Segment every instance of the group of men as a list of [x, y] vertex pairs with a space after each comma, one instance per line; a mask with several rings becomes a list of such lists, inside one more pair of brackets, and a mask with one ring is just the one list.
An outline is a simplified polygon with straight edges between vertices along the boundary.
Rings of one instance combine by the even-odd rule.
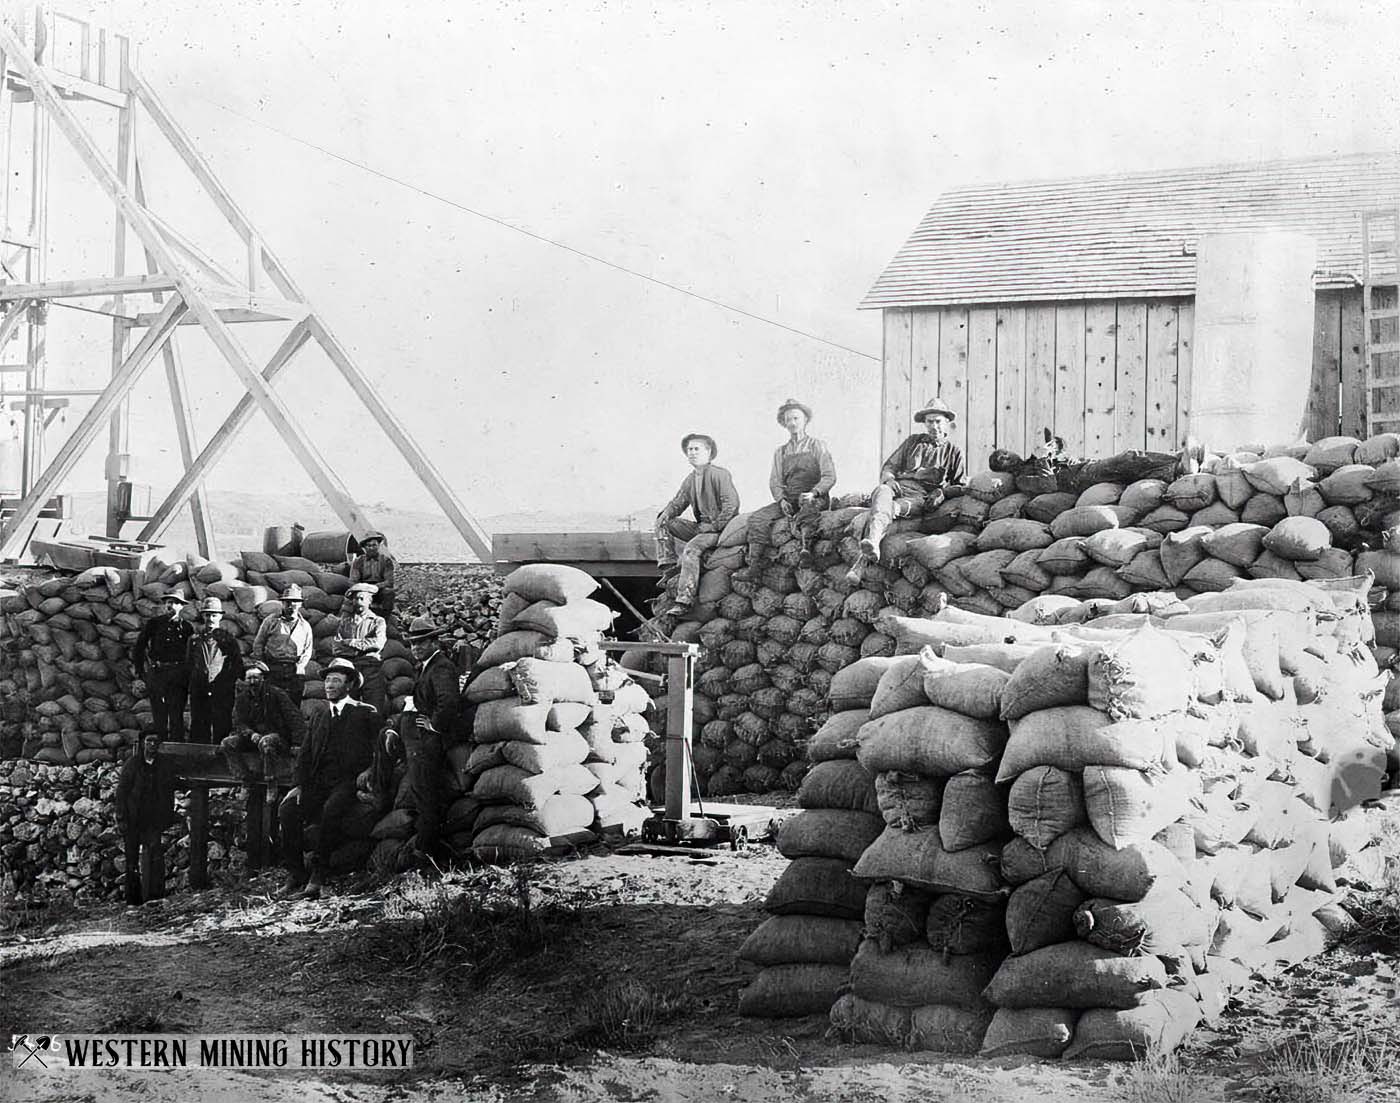
[[[385, 792], [395, 759], [406, 759], [412, 806], [418, 810], [417, 848], [428, 853], [437, 845], [442, 761], [463, 723], [457, 663], [439, 648], [443, 630], [419, 616], [403, 635], [417, 663], [414, 692], [395, 728], [385, 728], [389, 702], [381, 661], [393, 605], [394, 559], [381, 551], [384, 535], [371, 532], [361, 542], [362, 553], [351, 562], [345, 608], [332, 641], [332, 658], [323, 671], [325, 701], [303, 710], [302, 701], [315, 641], [300, 585], [283, 590], [280, 609], [262, 620], [246, 661], [234, 637], [221, 627], [224, 611], [218, 598], [204, 597], [189, 620], [183, 614], [188, 601], [176, 592], [162, 597], [163, 613], [144, 624], [132, 653], [134, 669], [152, 704], [152, 727], [121, 771], [113, 803], [126, 849], [125, 894], [129, 905], [160, 897], [164, 890], [162, 833], [175, 819], [176, 768], [159, 753], [163, 739], [185, 740], [188, 703], [190, 742], [218, 744], [235, 775], [258, 787], [287, 756], [295, 755], [294, 786], [279, 803], [277, 823], [287, 877], [282, 893], [319, 897], [330, 854], [346, 839], [345, 827], [361, 801], [382, 807], [393, 795]], [[314, 823], [318, 829], [310, 870], [305, 862], [304, 833]], [[242, 757], [252, 751], [263, 759], [261, 774], [250, 774]]]
[[[717, 545], [722, 533], [739, 512], [739, 497], [729, 471], [714, 464], [718, 446], [709, 434], [688, 433], [680, 445], [692, 469], [678, 491], [656, 518], [656, 549], [664, 587], [675, 581], [675, 598], [662, 615], [683, 617], [694, 605], [703, 554]], [[850, 567], [857, 579], [865, 560], [878, 560], [880, 543], [893, 519], [920, 514], [942, 503], [946, 487], [963, 484], [966, 474], [963, 453], [949, 438], [957, 414], [937, 397], [915, 412], [912, 419], [921, 428], [901, 443], [882, 466], [878, 484], [870, 494], [858, 496], [868, 509], [860, 536], [860, 554]], [[768, 482], [772, 501], [749, 514], [745, 534], [749, 553], [742, 577], [754, 576], [761, 569], [773, 525], [780, 517], [788, 517], [801, 543], [800, 564], [811, 564], [810, 546], [820, 512], [829, 508], [837, 471], [828, 446], [808, 432], [813, 410], [804, 403], [790, 397], [777, 410], [777, 420], [789, 437], [775, 452]]]

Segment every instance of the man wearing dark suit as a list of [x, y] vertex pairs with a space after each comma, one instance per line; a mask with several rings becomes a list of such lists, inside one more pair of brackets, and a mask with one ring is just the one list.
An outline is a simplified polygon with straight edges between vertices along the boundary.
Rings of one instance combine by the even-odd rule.
[[172, 761], [158, 757], [162, 740], [159, 732], [148, 732], [121, 769], [113, 800], [115, 816], [123, 836], [125, 853], [124, 888], [126, 904], [135, 906], [165, 896], [165, 872], [162, 834], [175, 820], [176, 771]]
[[151, 704], [153, 729], [163, 737], [177, 742], [185, 739], [185, 707], [189, 689], [188, 643], [195, 630], [191, 622], [179, 617], [186, 600], [180, 593], [170, 592], [161, 597], [163, 613], [146, 621], [132, 650], [133, 671], [145, 684]]
[[236, 640], [220, 627], [224, 613], [220, 599], [206, 596], [199, 604], [199, 625], [187, 643], [187, 661], [189, 669], [190, 742], [220, 744], [230, 734], [237, 685], [243, 670], [242, 656]]
[[[343, 824], [357, 803], [356, 784], [358, 776], [372, 765], [379, 728], [379, 713], [371, 706], [349, 699], [350, 691], [359, 687], [360, 675], [352, 661], [336, 658], [327, 666], [324, 677], [326, 707], [313, 713], [297, 760], [296, 785], [281, 802], [279, 814], [287, 876], [281, 891], [284, 896], [299, 892], [307, 900], [320, 897], [328, 858], [343, 840]], [[308, 882], [304, 861], [303, 828], [313, 823], [320, 825]]]

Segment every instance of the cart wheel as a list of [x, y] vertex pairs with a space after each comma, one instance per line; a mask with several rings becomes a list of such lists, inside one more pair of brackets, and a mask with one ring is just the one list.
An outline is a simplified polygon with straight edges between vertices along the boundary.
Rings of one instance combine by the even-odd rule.
[[746, 826], [740, 826], [735, 828], [732, 834], [730, 845], [732, 851], [736, 852], [747, 844], [748, 840], [748, 834]]

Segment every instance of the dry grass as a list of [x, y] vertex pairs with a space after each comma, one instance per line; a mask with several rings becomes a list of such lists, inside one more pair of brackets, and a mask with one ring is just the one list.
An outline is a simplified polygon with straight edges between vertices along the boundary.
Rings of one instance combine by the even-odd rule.
[[689, 1001], [683, 984], [667, 981], [654, 984], [635, 980], [629, 980], [611, 986], [599, 993], [597, 1000], [585, 1013], [585, 1021], [567, 1036], [564, 1043], [583, 1048], [600, 1048], [618, 1052], [638, 1049], [650, 1045], [661, 1033], [663, 1028], [682, 1015]]
[[1124, 1083], [1125, 1103], [1195, 1103], [1208, 1097], [1204, 1082], [1194, 1073], [1182, 1067], [1179, 1057], [1175, 1052], [1163, 1053], [1154, 1051], [1134, 1062], [1128, 1069]]
[[1400, 1095], [1400, 1075], [1396, 1072], [1400, 1057], [1400, 1039], [1378, 1034], [1371, 1036], [1353, 1035], [1343, 1039], [1328, 1041], [1312, 1036], [1287, 1044], [1272, 1055], [1261, 1083], [1261, 1097], [1275, 1103], [1367, 1103]]

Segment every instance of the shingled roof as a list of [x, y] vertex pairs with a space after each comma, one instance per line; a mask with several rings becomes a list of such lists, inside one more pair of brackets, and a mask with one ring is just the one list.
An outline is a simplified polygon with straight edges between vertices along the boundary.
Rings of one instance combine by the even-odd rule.
[[959, 188], [941, 196], [866, 295], [862, 309], [1019, 301], [1188, 296], [1195, 291], [1195, 243], [1202, 233], [1266, 229], [1296, 230], [1315, 236], [1318, 246], [1317, 288], [1351, 287], [1360, 277], [1360, 211], [1400, 204], [1400, 153], [1356, 155]]

